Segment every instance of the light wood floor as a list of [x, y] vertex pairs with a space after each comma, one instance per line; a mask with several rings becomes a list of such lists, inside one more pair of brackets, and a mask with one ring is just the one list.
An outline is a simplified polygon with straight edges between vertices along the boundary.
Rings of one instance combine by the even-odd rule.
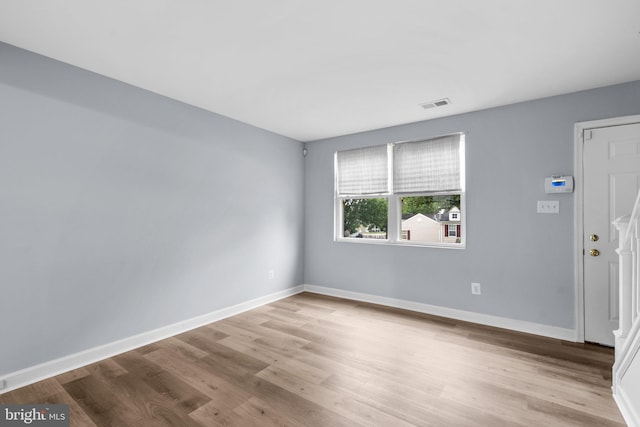
[[615, 426], [625, 425], [611, 395], [612, 349], [565, 342], [357, 302], [303, 293], [183, 334], [0, 396], [0, 403], [70, 403], [72, 426], [360, 426]]

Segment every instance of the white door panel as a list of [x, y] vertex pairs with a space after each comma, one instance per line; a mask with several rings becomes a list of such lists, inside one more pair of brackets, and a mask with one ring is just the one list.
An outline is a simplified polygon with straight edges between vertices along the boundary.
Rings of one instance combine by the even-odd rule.
[[630, 213], [637, 193], [640, 188], [640, 123], [586, 130], [583, 140], [583, 156], [584, 200], [583, 213], [584, 228], [583, 245], [585, 252], [584, 257], [584, 290], [585, 340], [611, 346], [615, 343], [612, 331], [618, 328], [618, 257], [615, 251], [617, 244], [617, 233], [612, 223], [616, 218]]

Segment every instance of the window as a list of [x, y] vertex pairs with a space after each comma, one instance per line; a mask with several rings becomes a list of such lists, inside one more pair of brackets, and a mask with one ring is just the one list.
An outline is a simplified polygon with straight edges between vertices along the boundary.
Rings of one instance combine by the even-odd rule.
[[465, 240], [464, 171], [464, 134], [455, 134], [426, 140], [395, 143], [335, 152], [335, 225], [335, 238], [339, 241], [351, 241], [418, 245], [464, 247]]
[[[457, 207], [461, 205], [461, 194], [453, 194], [451, 195], [419, 196], [400, 197], [401, 204], [402, 220], [401, 224], [402, 230], [402, 235], [401, 240], [411, 241], [408, 243], [414, 243], [418, 242], [427, 243], [453, 243], [446, 237], [451, 237], [448, 226], [447, 221], [452, 221], [452, 210], [456, 211]], [[454, 213], [459, 215], [459, 211]], [[453, 237], [459, 237], [454, 234]]]
[[387, 239], [388, 211], [388, 199], [384, 198], [362, 198], [358, 199], [343, 199], [342, 206], [344, 222], [344, 237], [379, 239]]

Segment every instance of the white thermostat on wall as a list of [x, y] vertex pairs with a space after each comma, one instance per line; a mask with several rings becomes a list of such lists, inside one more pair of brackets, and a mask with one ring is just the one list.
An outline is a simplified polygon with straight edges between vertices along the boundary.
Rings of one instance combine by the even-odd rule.
[[559, 175], [547, 177], [545, 179], [545, 193], [569, 193], [573, 192], [574, 185], [574, 181], [572, 176]]

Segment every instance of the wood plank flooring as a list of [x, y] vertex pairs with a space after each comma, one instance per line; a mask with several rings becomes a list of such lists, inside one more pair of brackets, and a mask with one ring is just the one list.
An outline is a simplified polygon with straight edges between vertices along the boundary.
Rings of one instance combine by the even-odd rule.
[[303, 293], [64, 374], [0, 396], [0, 403], [69, 403], [72, 426], [485, 426], [623, 426], [624, 422], [610, 394], [613, 350], [589, 344], [576, 344], [363, 303]]

